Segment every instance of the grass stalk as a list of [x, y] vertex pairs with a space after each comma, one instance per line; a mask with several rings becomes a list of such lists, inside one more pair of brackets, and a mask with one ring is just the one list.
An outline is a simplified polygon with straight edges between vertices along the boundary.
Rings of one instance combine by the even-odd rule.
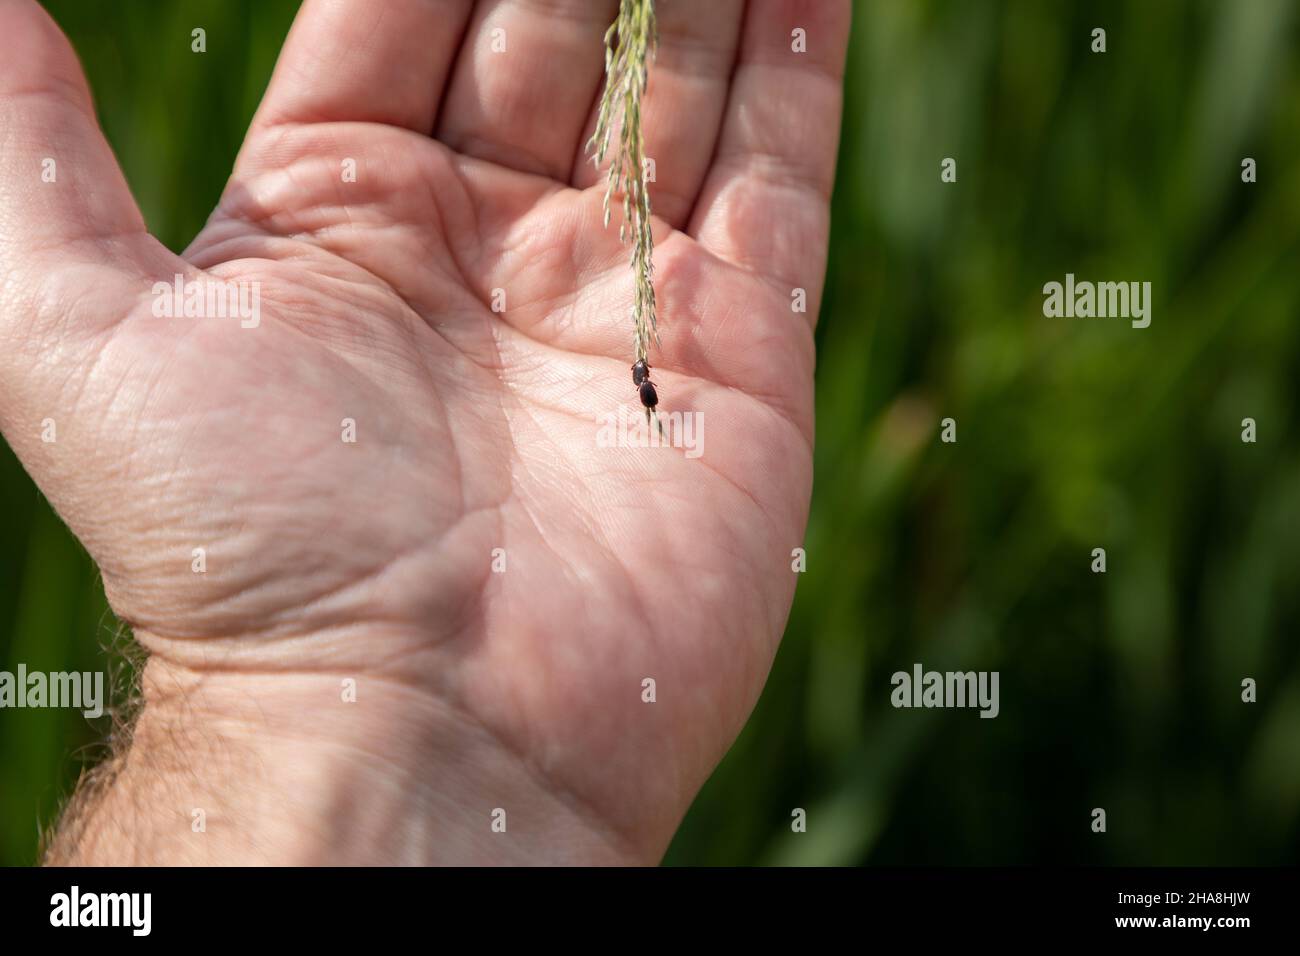
[[[656, 42], [655, 0], [621, 0], [618, 15], [605, 34], [605, 86], [601, 100], [595, 131], [586, 148], [598, 168], [608, 157], [609, 163], [604, 200], [604, 225], [608, 228], [614, 196], [622, 195], [624, 220], [620, 227], [620, 241], [632, 240], [631, 265], [635, 278], [633, 313], [636, 360], [647, 360], [651, 340], [659, 347], [652, 261], [653, 249], [650, 200], [647, 187], [642, 122], [642, 102], [647, 83], [649, 62], [653, 58]], [[616, 146], [613, 134], [617, 126], [618, 134]]]

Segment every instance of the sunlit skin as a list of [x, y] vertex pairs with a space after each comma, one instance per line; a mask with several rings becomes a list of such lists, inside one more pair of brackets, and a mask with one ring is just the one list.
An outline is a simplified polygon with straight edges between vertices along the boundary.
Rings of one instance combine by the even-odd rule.
[[[217, 210], [181, 256], [151, 237], [97, 124], [74, 52], [33, 0], [0, 0], [0, 428], [36, 482], [98, 564], [111, 606], [151, 654], [134, 746], [110, 785], [86, 804], [54, 858], [86, 862], [654, 862], [753, 707], [772, 662], [796, 588], [790, 551], [802, 544], [812, 480], [813, 323], [823, 282], [849, 0], [661, 3], [660, 45], [646, 97], [645, 138], [655, 162], [655, 271], [662, 345], [652, 356], [661, 412], [698, 411], [707, 424], [703, 456], [688, 459], [679, 448], [598, 448], [599, 419], [638, 398], [630, 385], [632, 277], [615, 222], [601, 227], [603, 176], [583, 156], [602, 77], [602, 36], [616, 5], [612, 1], [308, 0], [296, 20]], [[260, 283], [260, 321], [154, 317], [152, 286], [175, 277]], [[493, 809], [506, 809], [507, 833], [491, 833]], [[791, 51], [793, 29], [806, 30], [808, 52]], [[493, 29], [505, 29], [507, 52], [491, 52]], [[807, 313], [790, 308], [795, 288], [807, 290]], [[190, 827], [194, 807], [206, 809], [206, 833]], [[41, 181], [44, 158], [56, 160], [56, 181]]]

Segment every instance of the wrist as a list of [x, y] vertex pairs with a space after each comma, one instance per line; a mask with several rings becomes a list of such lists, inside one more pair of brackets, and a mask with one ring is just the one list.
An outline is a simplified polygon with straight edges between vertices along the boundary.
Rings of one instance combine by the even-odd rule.
[[549, 787], [493, 735], [428, 692], [392, 679], [369, 676], [350, 686], [343, 676], [323, 673], [197, 671], [154, 656], [145, 668], [141, 687], [143, 703], [127, 750], [116, 758], [103, 784], [72, 808], [51, 848], [50, 863], [165, 865], [606, 864], [652, 862], [575, 801]]

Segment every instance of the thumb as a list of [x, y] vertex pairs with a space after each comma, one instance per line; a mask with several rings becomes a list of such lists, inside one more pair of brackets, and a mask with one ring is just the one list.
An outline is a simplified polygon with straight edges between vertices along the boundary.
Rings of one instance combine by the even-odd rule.
[[61, 393], [76, 393], [77, 361], [95, 354], [95, 340], [108, 333], [131, 309], [148, 298], [154, 280], [185, 270], [183, 262], [148, 235], [140, 213], [95, 118], [91, 97], [74, 51], [57, 26], [34, 0], [0, 0], [0, 425], [21, 454], [27, 430], [26, 412], [51, 407], [53, 382]]

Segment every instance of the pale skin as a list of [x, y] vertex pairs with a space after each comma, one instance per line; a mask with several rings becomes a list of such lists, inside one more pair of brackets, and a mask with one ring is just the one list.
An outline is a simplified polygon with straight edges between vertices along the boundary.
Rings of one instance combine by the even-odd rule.
[[[0, 429], [36, 482], [99, 566], [111, 606], [149, 653], [133, 742], [60, 824], [51, 863], [654, 863], [757, 701], [788, 617], [811, 491], [813, 336], [824, 274], [849, 0], [660, 2], [660, 46], [645, 105], [662, 348], [650, 354], [662, 410], [703, 413], [704, 455], [689, 459], [680, 448], [598, 447], [599, 419], [624, 404], [634, 407], [629, 251], [601, 221], [603, 175], [585, 159], [615, 0], [308, 0], [298, 15], [217, 210], [182, 256], [151, 237], [97, 124], [83, 76], [67, 41], [34, 0], [0, 0]], [[260, 283], [260, 321], [154, 317], [153, 285], [175, 277]], [[791, 51], [794, 29], [805, 30], [807, 52]], [[792, 310], [794, 289], [806, 290], [807, 312]], [[42, 181], [43, 159], [55, 159], [56, 181]]]

